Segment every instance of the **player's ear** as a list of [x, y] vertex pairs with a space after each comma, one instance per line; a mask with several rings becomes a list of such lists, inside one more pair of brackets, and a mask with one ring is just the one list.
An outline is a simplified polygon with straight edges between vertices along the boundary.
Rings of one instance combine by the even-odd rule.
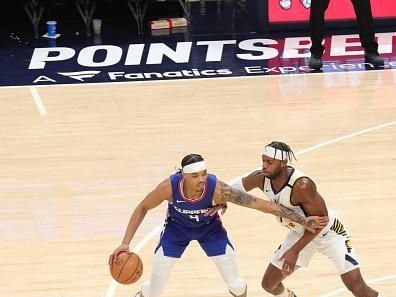
[[282, 160], [281, 163], [281, 167], [283, 168], [287, 167], [287, 161], [286, 160]]

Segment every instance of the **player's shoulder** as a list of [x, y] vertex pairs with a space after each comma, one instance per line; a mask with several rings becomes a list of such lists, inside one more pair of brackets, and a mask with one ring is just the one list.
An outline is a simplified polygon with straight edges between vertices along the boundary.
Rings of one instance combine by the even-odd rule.
[[314, 182], [310, 177], [306, 176], [300, 176], [295, 182], [293, 186], [293, 191], [296, 192], [304, 193], [315, 192], [316, 190], [316, 186]]
[[246, 176], [244, 178], [245, 181], [254, 182], [258, 182], [258, 184], [262, 182], [264, 178], [263, 171], [258, 169], [253, 171]]
[[248, 174], [247, 176], [262, 176], [262, 171], [261, 169], [257, 169], [253, 171]]
[[156, 188], [157, 190], [166, 192], [168, 191], [172, 191], [171, 179], [172, 178], [168, 177], [158, 184], [157, 188]]
[[255, 188], [259, 188], [262, 190], [263, 190], [264, 182], [265, 177], [264, 176], [262, 170], [257, 169], [251, 172], [247, 175], [242, 178], [242, 182], [244, 187], [246, 191], [249, 191]]

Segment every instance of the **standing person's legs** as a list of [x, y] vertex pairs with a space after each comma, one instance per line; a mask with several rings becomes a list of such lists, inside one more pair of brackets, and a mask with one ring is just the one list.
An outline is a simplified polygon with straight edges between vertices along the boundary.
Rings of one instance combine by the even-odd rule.
[[308, 66], [313, 69], [317, 70], [321, 69], [323, 65], [322, 60], [322, 56], [325, 49], [322, 44], [324, 36], [325, 23], [324, 16], [330, 0], [312, 0], [310, 12], [310, 18], [309, 22], [310, 30], [310, 36], [312, 44], [310, 49], [311, 55]]
[[378, 49], [378, 45], [375, 40], [374, 25], [371, 7], [370, 0], [352, 0], [356, 16], [358, 27], [360, 39], [362, 46], [366, 52], [373, 53], [377, 53]]
[[317, 58], [321, 58], [325, 48], [323, 47], [322, 43], [324, 36], [325, 23], [324, 16], [329, 4], [329, 0], [312, 0], [310, 12], [309, 27], [310, 25], [310, 36], [312, 44], [310, 49], [311, 55]]
[[376, 67], [382, 67], [384, 64], [384, 60], [379, 56], [378, 51], [378, 44], [375, 39], [374, 27], [374, 23], [371, 8], [370, 0], [352, 0], [357, 20], [359, 32], [360, 40], [365, 52], [365, 57], [366, 61], [372, 64]]

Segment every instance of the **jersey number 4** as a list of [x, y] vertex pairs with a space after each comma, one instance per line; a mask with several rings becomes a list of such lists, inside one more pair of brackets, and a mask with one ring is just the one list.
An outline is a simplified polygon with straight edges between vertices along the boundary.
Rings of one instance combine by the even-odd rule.
[[197, 221], [195, 222], [199, 222], [199, 216], [197, 215], [189, 215], [190, 219], [195, 220]]

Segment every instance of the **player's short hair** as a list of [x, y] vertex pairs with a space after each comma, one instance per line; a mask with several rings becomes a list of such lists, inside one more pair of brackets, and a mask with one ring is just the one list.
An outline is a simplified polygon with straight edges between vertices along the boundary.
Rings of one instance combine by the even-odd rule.
[[191, 154], [187, 155], [182, 159], [181, 164], [181, 168], [180, 168], [176, 171], [181, 172], [182, 172], [182, 168], [188, 165], [203, 161], [204, 161], [203, 157], [201, 155], [192, 153], [194, 154]]
[[189, 154], [184, 157], [181, 162], [181, 166], [183, 167], [187, 165], [202, 161], [204, 161], [203, 157], [201, 155], [197, 154]]

